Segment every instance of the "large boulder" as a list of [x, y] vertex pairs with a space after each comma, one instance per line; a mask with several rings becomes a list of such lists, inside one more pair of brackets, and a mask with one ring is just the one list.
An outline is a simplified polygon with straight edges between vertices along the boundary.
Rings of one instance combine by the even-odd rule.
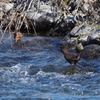
[[[6, 7], [5, 5], [5, 9], [7, 9], [7, 11], [4, 16], [5, 16], [5, 18], [6, 22], [3, 23], [4, 28], [6, 27], [9, 22], [10, 22], [11, 29], [13, 30], [17, 29], [21, 29], [21, 31], [22, 31], [32, 30], [32, 34], [34, 30], [34, 32], [40, 32], [40, 31], [42, 32], [47, 31], [54, 27], [54, 26], [58, 21], [60, 18], [60, 10], [55, 7], [52, 2], [53, 1], [41, 0], [19, 0], [21, 1], [16, 1], [14, 5], [9, 4], [9, 3], [8, 2]], [[2, 19], [1, 13], [0, 15], [0, 19]], [[12, 6], [10, 7], [9, 5], [10, 5]]]
[[95, 28], [94, 26], [90, 25], [79, 25], [81, 26], [76, 26], [74, 29], [73, 27], [72, 31], [67, 35], [71, 37], [75, 37], [79, 40], [77, 41], [87, 41], [87, 39], [90, 34]]
[[31, 21], [35, 26], [36, 30], [41, 31], [49, 30], [49, 29], [53, 27], [53, 26], [57, 21], [60, 17], [59, 15], [59, 11], [54, 7], [51, 5], [53, 3], [49, 4], [51, 3], [48, 4], [41, 1], [38, 5], [38, 3], [34, 4], [32, 5], [34, 5], [30, 10], [26, 12], [26, 15], [27, 19], [31, 20]]
[[74, 19], [74, 16], [71, 14], [69, 14], [63, 19], [62, 23], [60, 23], [58, 28], [58, 32], [61, 32], [62, 35], [66, 35], [74, 28], [76, 23]]
[[64, 37], [65, 38], [60, 41], [61, 46], [64, 46], [68, 49], [76, 49], [77, 45], [77, 44], [82, 43], [84, 45], [85, 45], [89, 42], [87, 41], [89, 34], [90, 36], [90, 33], [96, 28], [94, 26], [88, 25], [79, 25], [81, 26], [77, 26], [70, 31], [72, 32], [70, 32]]
[[81, 57], [85, 59], [92, 59], [99, 58], [100, 56], [100, 45], [90, 44], [92, 45], [89, 45], [85, 46], [83, 50], [82, 49]]

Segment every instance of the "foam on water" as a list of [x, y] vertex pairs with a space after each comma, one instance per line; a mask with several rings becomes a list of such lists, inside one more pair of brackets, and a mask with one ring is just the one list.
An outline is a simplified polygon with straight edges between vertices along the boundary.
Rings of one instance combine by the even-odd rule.
[[63, 100], [75, 100], [82, 99], [95, 100], [99, 100], [100, 98], [100, 77], [99, 78], [100, 74], [98, 73], [96, 73], [90, 72], [85, 75], [73, 74], [75, 75], [63, 75], [59, 73], [53, 72], [43, 72], [42, 70], [38, 71], [35, 75], [29, 75], [28, 73], [30, 66], [26, 66], [19, 64], [16, 65], [11, 67], [0, 68], [0, 85], [1, 83], [0, 90], [0, 97], [4, 100], [8, 99], [8, 98], [12, 100], [18, 100], [19, 97], [19, 100], [22, 98], [23, 99], [28, 98], [29, 100], [33, 99], [34, 100], [56, 100], [54, 99]]

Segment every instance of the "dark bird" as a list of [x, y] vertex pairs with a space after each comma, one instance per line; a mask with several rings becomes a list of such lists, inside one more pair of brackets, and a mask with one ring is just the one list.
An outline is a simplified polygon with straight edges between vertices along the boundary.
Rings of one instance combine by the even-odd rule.
[[71, 64], [75, 64], [80, 60], [80, 56], [81, 52], [77, 55], [70, 54], [65, 48], [61, 48], [62, 53], [63, 53], [66, 60]]

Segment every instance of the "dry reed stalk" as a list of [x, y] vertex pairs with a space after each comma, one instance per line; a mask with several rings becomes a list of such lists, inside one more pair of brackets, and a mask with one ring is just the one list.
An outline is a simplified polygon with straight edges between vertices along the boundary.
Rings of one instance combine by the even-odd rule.
[[[0, 40], [1, 42], [7, 30], [10, 30], [11, 32], [11, 27], [14, 26], [15, 30], [20, 30], [20, 29], [24, 23], [26, 27], [28, 32], [29, 32], [28, 29], [29, 31], [29, 27], [26, 17], [27, 13], [24, 13], [30, 10], [31, 6], [34, 1], [35, 0], [28, 1], [30, 0], [26, 0], [24, 4], [24, 7], [23, 5], [23, 1], [20, 2], [20, 4], [15, 4], [16, 7], [15, 7], [10, 10], [14, 11], [13, 10], [15, 11], [14, 15], [12, 12], [12, 15], [10, 15], [11, 17], [12, 16], [9, 20], [9, 22], [7, 22], [8, 19], [2, 20], [0, 24], [2, 25], [0, 25], [2, 28], [5, 24], [6, 26], [2, 35], [0, 38]], [[35, 34], [36, 35], [37, 35], [36, 31], [34, 26], [33, 25], [34, 29], [33, 27]], [[8, 16], [6, 13], [5, 17], [6, 16], [9, 18], [9, 14]], [[20, 7], [23, 6], [23, 7], [20, 11]], [[3, 0], [3, 2], [7, 2], [4, 0]], [[29, 5], [28, 3], [29, 1]], [[28, 5], [28, 9], [27, 7]]]

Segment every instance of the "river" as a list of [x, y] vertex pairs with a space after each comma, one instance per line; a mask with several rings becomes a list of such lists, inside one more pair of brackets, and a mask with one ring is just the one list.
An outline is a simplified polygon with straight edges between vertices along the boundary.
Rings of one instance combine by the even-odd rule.
[[79, 74], [75, 73], [71, 75], [65, 75], [60, 72], [67, 66], [70, 65], [65, 59], [59, 48], [59, 38], [44, 37], [40, 36], [35, 36], [37, 37], [23, 37], [22, 42], [17, 44], [15, 44], [9, 40], [2, 44], [0, 44], [0, 100], [100, 100], [100, 65], [99, 58], [98, 62], [91, 63], [84, 65], [81, 61], [77, 64], [79, 65], [86, 66], [96, 66], [97, 70], [98, 71], [92, 72], [94, 71], [88, 71], [84, 74]]

